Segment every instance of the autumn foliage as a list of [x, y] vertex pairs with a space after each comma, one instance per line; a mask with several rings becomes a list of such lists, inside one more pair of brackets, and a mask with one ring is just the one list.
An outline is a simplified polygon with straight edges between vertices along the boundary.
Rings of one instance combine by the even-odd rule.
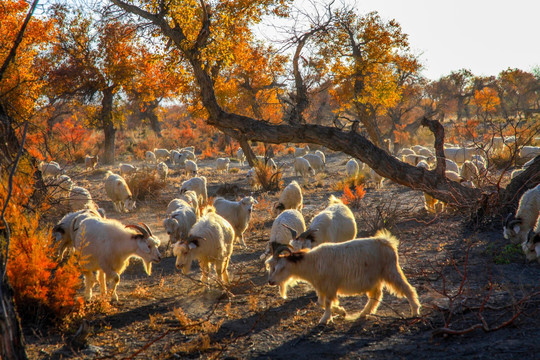
[[363, 185], [360, 184], [355, 187], [354, 191], [349, 187], [347, 186], [343, 188], [343, 194], [341, 198], [342, 202], [352, 208], [359, 208], [361, 201], [364, 197], [366, 193], [364, 189]]
[[[60, 319], [75, 310], [78, 304], [76, 300], [76, 292], [80, 285], [80, 272], [74, 255], [61, 263], [55, 256], [54, 246], [49, 228], [40, 224], [40, 210], [33, 213], [26, 213], [21, 205], [26, 202], [32, 191], [33, 182], [25, 176], [21, 176], [15, 179], [11, 200], [7, 210], [6, 219], [10, 227], [10, 233], [9, 254], [7, 266], [7, 274], [15, 294], [15, 300], [19, 314], [23, 319], [34, 322], [50, 321]], [[3, 185], [0, 189], [0, 199], [5, 200], [7, 196], [7, 188]], [[1, 182], [7, 184], [5, 177]]]

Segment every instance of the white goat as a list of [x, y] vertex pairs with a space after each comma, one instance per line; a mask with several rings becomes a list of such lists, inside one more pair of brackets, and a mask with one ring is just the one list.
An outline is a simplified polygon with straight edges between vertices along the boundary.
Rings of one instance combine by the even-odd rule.
[[478, 185], [479, 175], [479, 171], [477, 167], [472, 161], [468, 160], [463, 163], [463, 164], [461, 168], [461, 172], [460, 173], [461, 177], [467, 181], [472, 181], [477, 187]]
[[156, 164], [157, 162], [157, 158], [154, 152], [150, 151], [146, 151], [145, 156], [145, 160], [147, 164]]
[[306, 145], [306, 146], [302, 148], [303, 147], [294, 147], [294, 153], [295, 157], [300, 157], [305, 155], [308, 154], [308, 153], [310, 149], [308, 145]]
[[297, 182], [293, 180], [290, 184], [285, 187], [280, 195], [278, 202], [274, 204], [273, 209], [273, 215], [275, 216], [279, 215], [283, 211], [289, 209], [295, 209], [301, 211], [303, 204], [303, 197], [301, 188]]
[[232, 226], [235, 232], [235, 237], [240, 240], [241, 245], [244, 247], [246, 246], [243, 235], [249, 224], [253, 207], [257, 202], [253, 197], [249, 196], [236, 202], [227, 200], [221, 197], [216, 198], [213, 203], [216, 213], [220, 215], [228, 221]]
[[302, 157], [297, 157], [295, 158], [294, 167], [295, 175], [297, 177], [299, 173], [303, 178], [306, 178], [311, 175], [312, 176], [316, 175], [308, 160]]
[[383, 183], [385, 179], [384, 177], [378, 174], [375, 170], [371, 169], [370, 170], [370, 175], [375, 184], [376, 189], [380, 189], [383, 187]]
[[459, 167], [454, 161], [449, 159], [445, 159], [446, 165], [446, 171], [451, 171], [458, 174], [460, 173]]
[[384, 286], [398, 297], [407, 297], [412, 315], [419, 316], [421, 306], [415, 289], [411, 286], [399, 265], [398, 246], [398, 240], [386, 230], [380, 230], [374, 237], [357, 239], [341, 243], [330, 243], [324, 244], [310, 251], [292, 252], [290, 248], [282, 245], [274, 249], [273, 255], [266, 263], [269, 269], [269, 275], [268, 280], [270, 285], [280, 285], [282, 297], [286, 298], [287, 284], [295, 280], [303, 280], [309, 282], [316, 290], [319, 304], [326, 310], [318, 323], [325, 324], [332, 318], [332, 308], [346, 316], [346, 312], [339, 304], [338, 295], [354, 295], [366, 293], [368, 297], [368, 302], [357, 317], [363, 317], [376, 312], [378, 307], [382, 300]]
[[157, 160], [160, 161], [168, 160], [170, 156], [170, 151], [166, 149], [154, 149], [154, 153], [156, 157]]
[[246, 157], [245, 156], [242, 148], [239, 148], [236, 153], [236, 156], [240, 164], [240, 166], [243, 166], [245, 161], [246, 161]]
[[520, 199], [518, 208], [515, 216], [511, 213], [508, 215], [504, 222], [503, 232], [504, 238], [509, 240], [514, 244], [522, 243], [527, 240], [527, 234], [535, 225], [540, 213], [540, 185], [537, 185], [535, 188], [527, 190]]
[[98, 155], [92, 156], [86, 155], [85, 160], [85, 169], [89, 169], [95, 170], [96, 167], [98, 163], [99, 159]]
[[470, 161], [473, 155], [477, 154], [479, 150], [474, 147], [459, 147], [457, 148], [445, 148], [444, 151], [445, 157], [457, 163], [458, 165], [463, 163], [468, 160]]
[[295, 250], [306, 248], [310, 249], [327, 242], [332, 242], [336, 243], [350, 240], [356, 238], [357, 228], [353, 212], [347, 206], [343, 204], [341, 200], [331, 195], [329, 199], [329, 203], [327, 207], [313, 218], [307, 230], [299, 235], [292, 233], [292, 240], [291, 244]]
[[196, 259], [199, 261], [202, 274], [201, 281], [205, 282], [207, 281], [210, 264], [213, 264], [219, 279], [225, 283], [229, 283], [228, 266], [233, 249], [233, 242], [235, 235], [234, 229], [227, 220], [215, 213], [212, 207], [206, 209], [206, 214], [193, 226], [186, 241], [175, 243], [173, 247], [173, 253], [176, 257], [176, 267], [185, 274], [189, 273], [191, 263]]
[[522, 161], [525, 160], [529, 160], [534, 158], [539, 155], [540, 155], [540, 147], [534, 146], [524, 146], [520, 149], [519, 154], [519, 156]]
[[260, 187], [257, 175], [256, 170], [255, 168], [251, 168], [248, 172], [247, 171], [246, 178], [252, 190], [255, 190], [259, 188]]
[[216, 161], [216, 170], [222, 172], [227, 172], [229, 171], [230, 159], [228, 158], [218, 158]]
[[319, 156], [325, 165], [326, 165], [326, 160], [324, 152], [320, 150], [316, 150], [315, 153], [315, 155]]
[[352, 158], [346, 163], [346, 172], [348, 177], [351, 178], [356, 178], [359, 173], [360, 169], [359, 163], [356, 160]]
[[42, 173], [43, 177], [51, 176], [56, 178], [57, 177], [65, 172], [60, 166], [57, 162], [52, 161], [50, 162], [42, 162], [39, 164], [39, 168]]
[[62, 258], [65, 251], [69, 248], [73, 248], [74, 244], [73, 242], [76, 237], [77, 231], [79, 228], [79, 224], [85, 219], [89, 217], [106, 218], [103, 209], [99, 209], [101, 212], [91, 209], [84, 209], [75, 212], [71, 212], [67, 214], [53, 227], [52, 234], [55, 240], [54, 245], [57, 249], [57, 255]]
[[116, 290], [121, 275], [129, 263], [129, 259], [134, 256], [142, 258], [146, 272], [150, 276], [152, 262], [157, 263], [161, 261], [161, 255], [158, 249], [161, 241], [152, 234], [148, 226], [130, 225], [125, 226], [117, 220], [88, 217], [81, 222], [79, 228], [76, 228], [75, 248], [81, 253], [81, 258], [85, 260], [81, 262], [82, 272], [85, 279], [85, 297], [88, 301], [92, 296], [92, 290], [95, 280], [93, 272], [96, 271], [101, 287], [101, 294], [107, 294], [107, 281], [113, 280], [112, 298], [117, 301], [118, 297]]
[[309, 163], [311, 168], [317, 173], [324, 171], [325, 167], [325, 164], [321, 157], [315, 154], [307, 154], [302, 157], [307, 160], [308, 160]]
[[167, 165], [163, 162], [159, 162], [157, 166], [157, 171], [159, 178], [163, 181], [165, 181], [168, 175], [168, 171], [169, 169]]
[[186, 175], [190, 174], [194, 176], [196, 176], [198, 172], [198, 167], [196, 163], [192, 160], [186, 160], [184, 163], [184, 168]]
[[207, 190], [207, 181], [206, 177], [202, 176], [200, 177], [195, 177], [185, 181], [181, 184], [180, 194], [182, 194], [189, 190], [193, 191], [197, 194], [198, 206], [202, 207], [207, 205], [207, 197], [208, 199]]
[[69, 198], [69, 204], [70, 208], [74, 211], [93, 207], [93, 201], [90, 193], [87, 189], [78, 186], [74, 186], [71, 190]]
[[198, 219], [199, 216], [199, 204], [198, 197], [195, 191], [189, 190], [181, 194], [179, 198], [171, 200], [168, 205], [167, 210], [167, 215], [169, 215], [176, 210], [177, 207], [184, 202], [188, 203], [193, 209]]
[[136, 173], [138, 169], [134, 166], [130, 164], [120, 164], [119, 171], [119, 172], [121, 176], [132, 175]]
[[540, 215], [533, 230], [529, 231], [527, 237], [527, 241], [522, 243], [522, 250], [523, 250], [527, 260], [530, 261], [537, 260], [540, 264]]
[[105, 178], [105, 188], [107, 195], [113, 203], [114, 207], [117, 212], [128, 212], [136, 208], [136, 202], [132, 199], [132, 194], [124, 178], [117, 174], [112, 173], [111, 171], [107, 171]]
[[174, 199], [177, 200], [175, 210], [164, 220], [163, 225], [169, 237], [169, 241], [167, 245], [167, 250], [170, 245], [178, 241], [181, 241], [186, 239], [190, 230], [197, 221], [197, 216], [193, 208], [186, 202], [179, 199]]
[[265, 259], [270, 253], [275, 244], [289, 245], [291, 238], [291, 230], [297, 233], [301, 233], [305, 232], [306, 228], [304, 219], [301, 213], [297, 210], [293, 209], [289, 209], [282, 212], [273, 222], [270, 233], [270, 238], [265, 251], [260, 257], [260, 259]]

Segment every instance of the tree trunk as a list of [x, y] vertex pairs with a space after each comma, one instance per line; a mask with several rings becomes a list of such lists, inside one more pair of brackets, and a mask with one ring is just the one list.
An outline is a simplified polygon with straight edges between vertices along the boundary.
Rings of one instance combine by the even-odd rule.
[[[21, 359], [28, 359], [25, 349], [25, 344], [19, 318], [15, 310], [13, 299], [13, 291], [7, 280], [7, 276], [3, 276], [0, 280], [0, 359], [8, 360]], [[3, 257], [0, 255], [0, 260], [3, 265]]]
[[112, 114], [113, 108], [113, 104], [114, 88], [110, 87], [103, 91], [102, 107], [100, 117], [102, 123], [102, 127], [104, 132], [104, 143], [103, 164], [113, 164], [115, 159], [115, 139], [116, 129], [114, 126]]
[[256, 156], [253, 151], [249, 143], [244, 136], [241, 136], [237, 138], [247, 160], [250, 166], [253, 167], [255, 166]]

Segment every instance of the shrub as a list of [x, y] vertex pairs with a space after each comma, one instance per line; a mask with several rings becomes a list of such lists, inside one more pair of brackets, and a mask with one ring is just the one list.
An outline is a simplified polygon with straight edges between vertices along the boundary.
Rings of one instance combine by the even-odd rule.
[[360, 207], [361, 203], [361, 201], [364, 197], [366, 193], [364, 189], [363, 185], [359, 184], [360, 185], [357, 185], [354, 191], [349, 187], [348, 186], [343, 189], [343, 195], [341, 198], [344, 204], [349, 206], [352, 208], [356, 208]]
[[161, 180], [156, 176], [155, 171], [141, 171], [137, 173], [137, 174], [126, 179], [126, 181], [131, 191], [134, 200], [146, 200], [150, 196], [156, 196], [160, 194], [162, 190], [166, 187], [166, 182]]
[[265, 191], [276, 190], [280, 190], [282, 183], [282, 173], [280, 169], [274, 172], [271, 166], [263, 162], [256, 162], [254, 166], [258, 182]]
[[362, 186], [362, 189], [365, 183], [366, 179], [365, 174], [361, 172], [354, 177], [349, 177], [339, 181], [335, 183], [332, 187], [334, 191], [344, 191], [345, 188], [355, 189], [359, 186]]
[[[7, 275], [14, 291], [15, 302], [20, 316], [25, 321], [40, 323], [60, 320], [78, 308], [78, 303], [75, 298], [76, 292], [80, 285], [80, 272], [73, 256], [61, 262], [54, 257], [55, 251], [50, 251], [53, 245], [50, 230], [39, 225], [42, 209], [38, 209], [30, 214], [24, 212], [23, 204], [27, 204], [27, 200], [33, 190], [32, 179], [28, 176], [19, 175], [15, 178], [12, 196], [5, 218], [10, 225], [10, 238], [7, 268]], [[0, 200], [7, 199], [7, 190], [3, 185], [0, 189]], [[7, 183], [5, 177], [2, 182]], [[2, 238], [2, 243], [6, 240]]]

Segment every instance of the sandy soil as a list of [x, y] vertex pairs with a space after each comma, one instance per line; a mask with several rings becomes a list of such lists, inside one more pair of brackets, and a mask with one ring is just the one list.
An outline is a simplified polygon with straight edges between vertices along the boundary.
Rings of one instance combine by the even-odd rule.
[[[264, 263], [259, 258], [265, 248], [273, 218], [269, 209], [279, 194], [253, 193], [259, 200], [250, 226], [245, 235], [247, 248], [235, 247], [229, 270], [232, 277], [232, 284], [225, 289], [212, 280], [209, 289], [199, 282], [200, 272], [195, 263], [188, 277], [175, 270], [175, 259], [170, 255], [154, 267], [152, 276], [146, 277], [141, 262], [134, 259], [122, 277], [118, 290], [120, 301], [115, 303], [99, 297], [93, 301], [93, 310], [86, 317], [92, 327], [88, 349], [73, 352], [65, 347], [66, 341], [78, 327], [80, 319], [73, 321], [68, 330], [40, 329], [26, 323], [25, 332], [31, 359], [88, 358], [154, 358], [158, 359], [177, 358], [348, 359], [457, 359], [535, 359], [540, 348], [539, 334], [540, 264], [526, 263], [521, 254], [507, 251], [498, 219], [491, 224], [476, 228], [465, 215], [446, 213], [436, 217], [424, 211], [422, 193], [386, 181], [382, 191], [369, 186], [361, 209], [354, 209], [360, 236], [370, 236], [377, 225], [383, 223], [400, 239], [399, 251], [401, 266], [412, 285], [416, 287], [423, 307], [421, 318], [410, 318], [408, 302], [385, 292], [383, 301], [376, 315], [352, 321], [336, 316], [328, 326], [317, 326], [323, 311], [316, 303], [316, 296], [310, 285], [301, 283], [289, 290], [289, 299], [280, 299], [277, 288], [267, 285]], [[173, 170], [164, 191], [138, 204], [136, 211], [128, 214], [116, 214], [101, 185], [105, 166], [91, 173], [75, 176], [76, 168], [71, 174], [78, 185], [87, 187], [108, 216], [126, 222], [146, 222], [162, 240], [164, 250], [167, 237], [162, 226], [167, 203], [174, 197], [185, 177], [177, 170]], [[304, 183], [305, 208], [303, 212], [307, 222], [323, 208], [329, 194], [342, 195], [333, 188], [343, 176], [347, 157], [342, 154], [328, 154], [327, 171]], [[215, 174], [213, 161], [200, 161], [201, 174], [209, 179], [209, 195], [223, 192], [222, 183], [234, 184], [235, 194], [225, 195], [232, 199], [251, 193], [245, 180], [248, 167], [241, 167], [237, 173]], [[367, 301], [365, 296], [341, 297], [341, 305], [350, 313], [358, 313]], [[437, 329], [445, 327], [459, 331], [478, 325], [484, 326], [459, 335], [438, 336]], [[285, 165], [285, 185], [295, 178], [289, 166]], [[278, 163], [291, 163], [292, 156], [278, 157]]]

